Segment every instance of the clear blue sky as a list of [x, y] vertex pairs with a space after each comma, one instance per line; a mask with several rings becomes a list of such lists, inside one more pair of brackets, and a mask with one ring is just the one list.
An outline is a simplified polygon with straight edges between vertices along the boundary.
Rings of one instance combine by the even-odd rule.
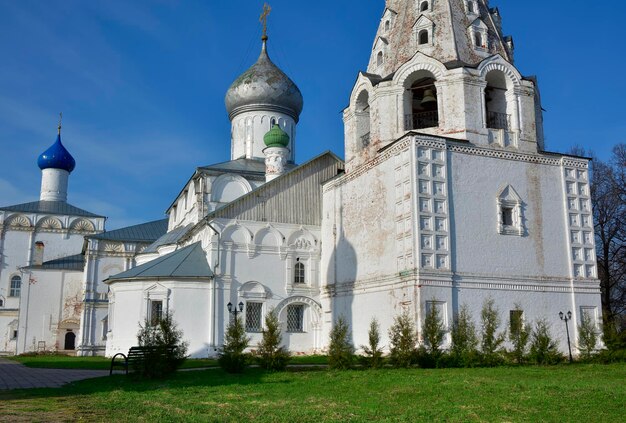
[[[63, 142], [78, 161], [70, 180], [69, 201], [74, 205], [109, 216], [108, 229], [160, 218], [196, 167], [230, 159], [230, 127], [223, 100], [230, 83], [256, 60], [259, 50], [261, 0], [89, 0], [0, 0], [0, 205], [38, 200], [40, 175], [35, 159], [55, 140], [58, 112], [64, 112]], [[622, 32], [626, 13], [625, 2], [613, 0], [599, 7], [583, 0], [491, 0], [501, 10], [505, 32], [515, 37], [516, 63], [523, 75], [538, 75], [544, 106], [548, 150], [567, 151], [574, 143], [593, 150], [602, 158], [608, 157], [612, 145], [626, 141], [626, 58]], [[383, 0], [298, 1], [271, 0], [270, 35], [270, 57], [299, 85], [306, 102], [298, 129], [298, 162], [330, 149], [343, 157], [343, 127], [341, 116], [358, 71], [365, 68], [384, 4]]]

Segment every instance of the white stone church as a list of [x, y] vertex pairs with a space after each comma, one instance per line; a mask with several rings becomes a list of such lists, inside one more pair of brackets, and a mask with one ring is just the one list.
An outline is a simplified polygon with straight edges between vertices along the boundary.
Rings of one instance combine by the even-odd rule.
[[[345, 127], [345, 162], [329, 151], [298, 165], [295, 161], [298, 121], [304, 105], [300, 90], [269, 58], [265, 36], [258, 61], [231, 85], [225, 99], [231, 125], [231, 160], [197, 168], [168, 208], [167, 219], [107, 232], [103, 217], [67, 203], [68, 178], [76, 163], [61, 142], [61, 129], [55, 144], [38, 158], [43, 177], [39, 202], [0, 207], [0, 352], [15, 354], [32, 351], [74, 351], [80, 355], [113, 355], [135, 345], [139, 324], [172, 311], [194, 357], [214, 356], [222, 342], [229, 316], [228, 305], [242, 306], [245, 324], [254, 345], [260, 338], [265, 313], [274, 308], [282, 321], [285, 345], [296, 354], [324, 351], [333, 321], [342, 314], [351, 326], [354, 345], [366, 344], [369, 321], [377, 317], [384, 337], [395, 316], [408, 311], [419, 328], [428, 307], [439, 307], [448, 329], [461, 305], [467, 305], [477, 321], [484, 299], [494, 298], [506, 331], [510, 312], [520, 307], [527, 322], [547, 318], [564, 351], [567, 347], [558, 311], [571, 311], [576, 324], [585, 312], [601, 322], [600, 289], [597, 275], [587, 159], [544, 151], [542, 111], [536, 78], [522, 76], [514, 65], [514, 39], [503, 35], [500, 13], [485, 0], [387, 0], [366, 72], [360, 72], [343, 116]], [[576, 345], [575, 323], [569, 327]]]

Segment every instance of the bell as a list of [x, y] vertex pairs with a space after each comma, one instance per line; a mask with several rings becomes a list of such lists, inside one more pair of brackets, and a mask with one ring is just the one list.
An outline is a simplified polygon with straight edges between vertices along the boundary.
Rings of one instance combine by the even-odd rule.
[[427, 106], [432, 105], [437, 103], [437, 100], [432, 89], [426, 89], [424, 92], [424, 96], [421, 102], [421, 106]]

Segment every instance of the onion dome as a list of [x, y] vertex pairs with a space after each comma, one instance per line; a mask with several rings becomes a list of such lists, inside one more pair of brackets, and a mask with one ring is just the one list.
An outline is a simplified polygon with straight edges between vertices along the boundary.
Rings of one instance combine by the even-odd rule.
[[265, 134], [263, 139], [266, 146], [269, 147], [285, 147], [289, 144], [290, 138], [286, 132], [281, 129], [279, 125], [275, 124], [270, 131]]
[[70, 174], [74, 169], [76, 164], [75, 160], [69, 152], [63, 145], [61, 141], [61, 136], [60, 129], [55, 143], [39, 156], [38, 161], [38, 165], [41, 170], [53, 168], [54, 169], [66, 170]]
[[303, 107], [303, 98], [299, 89], [292, 80], [271, 61], [267, 53], [266, 42], [264, 37], [262, 50], [257, 62], [232, 83], [226, 95], [225, 102], [227, 110], [231, 119], [237, 114], [248, 111], [265, 110], [284, 113], [294, 118], [297, 122]]

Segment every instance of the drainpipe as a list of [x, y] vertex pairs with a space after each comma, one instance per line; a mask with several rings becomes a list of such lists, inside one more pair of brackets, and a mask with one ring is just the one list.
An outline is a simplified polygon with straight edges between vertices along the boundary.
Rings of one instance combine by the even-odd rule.
[[206, 222], [207, 226], [217, 234], [218, 238], [217, 253], [217, 257], [216, 262], [214, 267], [213, 286], [212, 305], [213, 313], [212, 334], [212, 339], [211, 341], [215, 352], [217, 348], [216, 342], [217, 318], [216, 302], [217, 304], [216, 298], [217, 290], [216, 286], [217, 282], [216, 280], [217, 270], [219, 267], [220, 251], [221, 235], [219, 231], [207, 220]]

